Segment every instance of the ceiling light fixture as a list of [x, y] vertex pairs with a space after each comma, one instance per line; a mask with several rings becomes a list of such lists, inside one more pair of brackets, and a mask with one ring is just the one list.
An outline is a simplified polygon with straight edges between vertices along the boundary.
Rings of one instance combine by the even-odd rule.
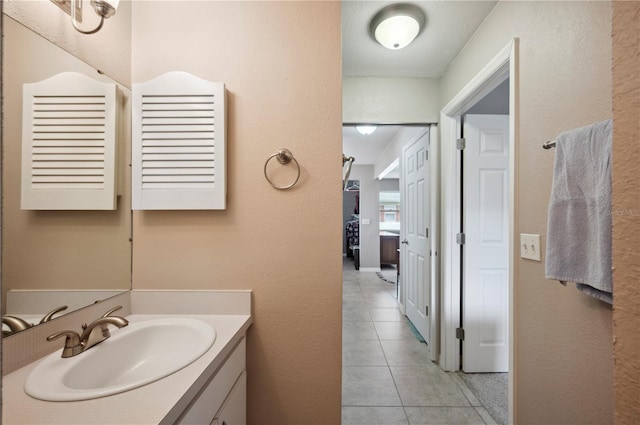
[[76, 12], [77, 8], [82, 8], [82, 0], [71, 0], [71, 15], [73, 27], [82, 34], [93, 34], [99, 31], [102, 27], [104, 23], [104, 19], [114, 15], [118, 6], [120, 0], [91, 0], [90, 3], [96, 13], [100, 18], [100, 22], [97, 27], [92, 30], [83, 30], [79, 27]]
[[392, 4], [382, 9], [375, 15], [371, 21], [369, 30], [371, 37], [383, 46], [389, 49], [396, 50], [404, 48], [412, 42], [423, 29], [426, 21], [425, 15], [420, 8], [411, 4]]
[[377, 128], [377, 126], [369, 125], [365, 125], [361, 126], [356, 126], [356, 129], [360, 134], [365, 135], [369, 135], [373, 133]]

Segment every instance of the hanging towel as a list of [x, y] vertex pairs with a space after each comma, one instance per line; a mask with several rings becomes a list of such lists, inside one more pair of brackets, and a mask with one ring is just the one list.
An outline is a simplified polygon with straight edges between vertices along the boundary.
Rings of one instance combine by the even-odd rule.
[[575, 282], [578, 289], [591, 296], [612, 304], [611, 238], [611, 155], [612, 121], [608, 120], [560, 134], [556, 140], [556, 149], [552, 189], [548, 212], [546, 263], [545, 277], [563, 282]]

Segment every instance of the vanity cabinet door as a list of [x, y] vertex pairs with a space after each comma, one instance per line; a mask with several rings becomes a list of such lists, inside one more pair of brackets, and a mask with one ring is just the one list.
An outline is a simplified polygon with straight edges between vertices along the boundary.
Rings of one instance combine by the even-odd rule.
[[240, 376], [211, 424], [212, 425], [246, 425], [246, 370]]
[[199, 425], [215, 423], [216, 412], [220, 412], [225, 402], [229, 396], [240, 376], [244, 373], [246, 365], [246, 340], [243, 338], [234, 351], [227, 359], [215, 375], [187, 409], [183, 416], [177, 423], [181, 425]]

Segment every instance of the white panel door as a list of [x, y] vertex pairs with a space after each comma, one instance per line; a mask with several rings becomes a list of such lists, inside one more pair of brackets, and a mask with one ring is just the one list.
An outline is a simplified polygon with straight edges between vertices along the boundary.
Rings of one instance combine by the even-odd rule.
[[401, 272], [401, 279], [404, 285], [406, 293], [406, 301], [405, 310], [408, 318], [428, 343], [430, 342], [430, 331], [428, 310], [430, 301], [430, 271], [428, 226], [430, 222], [430, 204], [429, 163], [428, 159], [429, 139], [427, 133], [416, 141], [403, 148], [403, 162], [402, 166], [404, 181], [403, 191], [404, 195], [402, 206], [404, 212], [402, 220], [405, 238], [402, 242], [401, 258], [403, 258]]
[[462, 346], [462, 369], [466, 372], [507, 372], [509, 357], [508, 324], [509, 316], [509, 223], [508, 202], [509, 140], [508, 115], [465, 115], [464, 120], [464, 136], [467, 144], [464, 150], [463, 193], [463, 217], [465, 240], [463, 255], [463, 299], [462, 320], [464, 331], [464, 338]]

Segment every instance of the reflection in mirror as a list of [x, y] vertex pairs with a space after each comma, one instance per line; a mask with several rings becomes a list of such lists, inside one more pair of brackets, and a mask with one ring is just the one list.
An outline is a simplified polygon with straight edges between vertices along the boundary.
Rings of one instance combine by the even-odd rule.
[[354, 247], [359, 246], [359, 226], [360, 218], [359, 214], [360, 204], [360, 180], [348, 180], [344, 182], [346, 188], [343, 192], [343, 254], [350, 258], [354, 258]]
[[[2, 313], [11, 317], [3, 317], [3, 335], [13, 333], [78, 309], [131, 288], [131, 235], [130, 180], [130, 89], [119, 84], [7, 16], [3, 14], [3, 74], [2, 193]], [[122, 103], [119, 107], [119, 122], [117, 147], [118, 203], [116, 211], [30, 211], [20, 209], [22, 121], [22, 85], [43, 80], [59, 73], [69, 71], [80, 72], [98, 81], [116, 83], [121, 94]]]

